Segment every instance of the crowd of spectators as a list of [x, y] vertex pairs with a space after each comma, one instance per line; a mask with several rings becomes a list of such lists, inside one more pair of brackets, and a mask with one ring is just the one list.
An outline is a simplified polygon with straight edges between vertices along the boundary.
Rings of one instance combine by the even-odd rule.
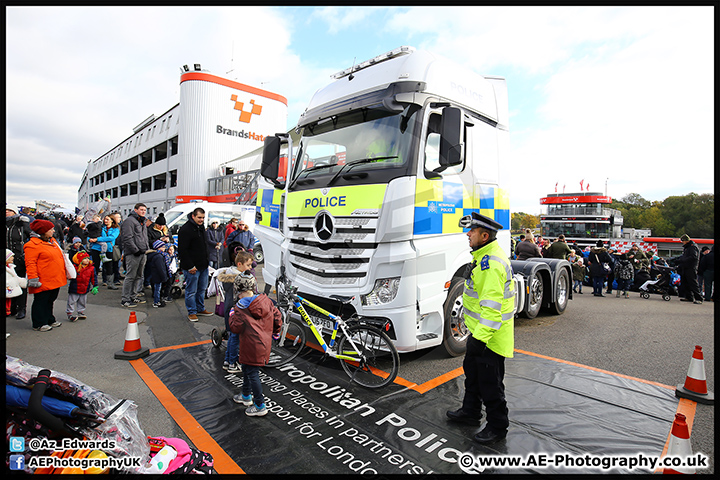
[[[62, 322], [52, 315], [53, 304], [61, 287], [67, 287], [73, 303], [67, 307], [68, 320], [72, 322], [86, 318], [84, 300], [74, 296], [96, 293], [99, 286], [112, 290], [123, 289], [121, 306], [133, 307], [146, 302], [144, 288], [152, 288], [153, 307], [163, 307], [174, 300], [171, 289], [183, 280], [178, 280], [182, 271], [177, 247], [168, 231], [163, 212], [153, 219], [145, 216], [146, 210], [138, 205], [125, 220], [118, 211], [99, 215], [77, 215], [59, 212], [24, 213], [6, 206], [6, 257], [7, 285], [11, 280], [14, 288], [6, 290], [6, 314], [22, 321], [30, 311], [33, 329], [45, 332], [61, 326]], [[228, 259], [234, 258], [239, 248], [251, 252], [255, 239], [243, 221], [233, 218], [226, 228], [213, 221], [208, 229], [202, 229], [210, 265], [214, 269], [229, 265]], [[31, 305], [28, 309], [28, 293], [31, 293]], [[195, 292], [198, 298], [206, 292]]]
[[681, 278], [676, 283], [679, 297], [684, 301], [699, 303], [703, 301], [714, 301], [714, 247], [703, 247], [696, 256], [699, 247], [685, 234], [681, 239], [683, 246], [683, 255], [667, 260], [658, 256], [656, 252], [643, 252], [636, 243], [628, 251], [623, 253], [599, 240], [592, 246], [581, 248], [574, 242], [568, 245], [564, 235], [560, 235], [553, 241], [540, 235], [535, 236], [529, 228], [517, 238], [513, 238], [513, 259], [524, 260], [531, 258], [555, 258], [569, 260], [573, 274], [573, 292], [581, 294], [583, 285], [593, 288], [593, 295], [603, 297], [616, 290], [616, 297], [628, 297], [628, 291], [638, 291], [645, 282], [655, 279], [660, 275], [658, 267], [673, 267]]

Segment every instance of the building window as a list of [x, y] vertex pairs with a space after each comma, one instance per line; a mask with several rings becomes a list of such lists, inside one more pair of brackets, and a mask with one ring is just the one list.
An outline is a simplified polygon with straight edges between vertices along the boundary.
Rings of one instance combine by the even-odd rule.
[[118, 198], [118, 188], [116, 187], [115, 186], [112, 190], [112, 198]]
[[178, 152], [178, 138], [177, 136], [172, 139], [171, 140], [171, 147], [172, 145], [171, 156], [176, 155]]
[[167, 142], [163, 142], [155, 147], [155, 160], [156, 162], [164, 159], [167, 158]]
[[143, 179], [140, 181], [141, 185], [140, 189], [140, 193], [144, 193], [149, 192], [152, 190], [152, 177], [148, 177], [148, 178]]
[[152, 162], [152, 149], [146, 151], [141, 154], [141, 166], [144, 167], [150, 165]]
[[120, 196], [123, 197], [127, 196], [128, 194], [128, 185], [126, 184], [127, 185], [122, 185], [120, 188]]
[[174, 170], [170, 172], [170, 187], [176, 187], [177, 185], [177, 170]]
[[129, 161], [126, 161], [121, 164], [120, 165], [120, 174], [123, 175], [129, 173], [130, 163]]
[[129, 185], [129, 194], [132, 195], [136, 195], [138, 192], [137, 182], [131, 182]]
[[157, 190], [161, 190], [166, 188], [166, 175], [164, 172], [163, 174], [153, 177], [154, 188], [152, 189]]
[[138, 158], [139, 157], [135, 156], [129, 160], [130, 164], [130, 171], [133, 171], [138, 170]]

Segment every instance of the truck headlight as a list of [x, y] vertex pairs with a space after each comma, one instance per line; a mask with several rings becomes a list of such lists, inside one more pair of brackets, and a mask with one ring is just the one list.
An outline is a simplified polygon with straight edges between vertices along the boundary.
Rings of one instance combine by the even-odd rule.
[[361, 301], [364, 306], [373, 306], [386, 304], [392, 302], [396, 296], [399, 288], [400, 277], [394, 277], [376, 280], [373, 290], [367, 295], [361, 295]]

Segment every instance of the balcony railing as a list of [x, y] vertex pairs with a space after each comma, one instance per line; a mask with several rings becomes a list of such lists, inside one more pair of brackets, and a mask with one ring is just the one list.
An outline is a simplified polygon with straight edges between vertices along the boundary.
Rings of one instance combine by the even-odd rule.
[[243, 200], [254, 199], [256, 195], [258, 187], [258, 180], [259, 170], [251, 170], [249, 171], [210, 178], [207, 180], [208, 184], [207, 192], [208, 196], [231, 195], [240, 194], [239, 201]]
[[617, 219], [622, 219], [622, 215], [620, 211], [615, 209], [591, 207], [578, 207], [564, 206], [558, 207], [548, 208], [547, 216], [561, 216], [565, 217], [582, 215], [587, 216], [606, 216], [608, 217], [613, 216]]

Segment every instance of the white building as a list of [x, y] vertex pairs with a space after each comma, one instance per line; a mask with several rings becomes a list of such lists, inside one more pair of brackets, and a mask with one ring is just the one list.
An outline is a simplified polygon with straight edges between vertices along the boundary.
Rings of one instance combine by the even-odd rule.
[[167, 210], [177, 203], [193, 200], [221, 201], [208, 193], [208, 179], [222, 174], [220, 166], [262, 146], [265, 136], [285, 131], [287, 122], [287, 100], [280, 95], [210, 74], [195, 64], [195, 71], [187, 71], [180, 76], [180, 102], [158, 117], [152, 115], [135, 127], [132, 135], [122, 140], [112, 149], [88, 163], [78, 193], [78, 207], [83, 211], [102, 199], [110, 197], [112, 210], [120, 211], [124, 219], [138, 202], [146, 204], [150, 218]]

